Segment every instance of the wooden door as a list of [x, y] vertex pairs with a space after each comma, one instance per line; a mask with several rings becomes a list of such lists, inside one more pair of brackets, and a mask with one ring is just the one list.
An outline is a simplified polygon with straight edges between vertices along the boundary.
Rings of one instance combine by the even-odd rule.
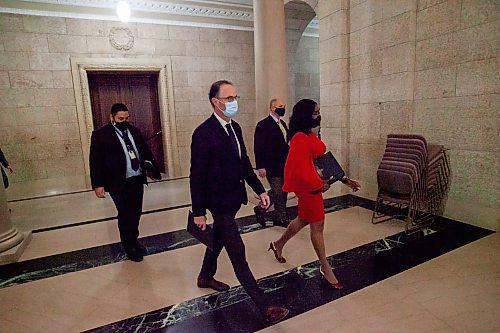
[[140, 129], [141, 133], [148, 144], [157, 162], [161, 172], [165, 172], [161, 121], [160, 117], [158, 95], [158, 73], [127, 73], [89, 72], [88, 76], [92, 109], [94, 129], [107, 124], [110, 120], [110, 114], [111, 106], [116, 103], [122, 103], [126, 105], [129, 110], [131, 124]]

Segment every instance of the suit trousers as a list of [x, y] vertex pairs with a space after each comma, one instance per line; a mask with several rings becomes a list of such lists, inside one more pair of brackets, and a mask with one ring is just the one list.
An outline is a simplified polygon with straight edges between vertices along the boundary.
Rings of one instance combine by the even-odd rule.
[[214, 220], [213, 229], [214, 227], [214, 247], [213, 251], [206, 249], [200, 274], [200, 277], [208, 281], [213, 278], [217, 269], [217, 260], [219, 255], [223, 248], [225, 248], [230, 260], [237, 278], [247, 293], [256, 304], [261, 311], [265, 311], [269, 304], [263, 291], [259, 288], [246, 259], [245, 250], [245, 246], [241, 237], [235, 221], [235, 214], [216, 214], [212, 213]]
[[271, 205], [275, 204], [274, 205], [274, 211], [267, 212], [265, 218], [266, 220], [281, 221], [287, 221], [286, 207], [287, 197], [287, 193], [282, 190], [284, 182], [284, 177], [269, 177], [268, 175], [267, 179], [269, 183], [271, 188], [268, 192], [271, 201]]
[[139, 234], [139, 222], [142, 212], [143, 197], [144, 191], [143, 181], [140, 176], [127, 178], [124, 182], [110, 187], [109, 192], [118, 212], [118, 225], [121, 241], [124, 247], [133, 246], [137, 241]]

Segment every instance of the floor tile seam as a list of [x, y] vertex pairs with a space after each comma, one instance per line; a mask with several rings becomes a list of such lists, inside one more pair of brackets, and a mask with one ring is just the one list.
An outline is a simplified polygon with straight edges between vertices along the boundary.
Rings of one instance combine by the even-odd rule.
[[54, 322], [58, 325], [64, 327], [64, 322], [61, 321], [64, 320], [68, 318], [69, 317], [73, 319], [76, 318], [75, 316], [60, 312], [59, 315], [64, 317], [64, 319], [55, 319], [57, 318], [46, 312], [40, 312], [32, 311], [29, 309], [18, 307], [17, 306], [13, 309], [25, 314], [30, 315], [35, 315], [43, 318], [50, 321]]
[[45, 333], [33, 328], [33, 327], [26, 326], [24, 322], [16, 321], [8, 319], [2, 318], [2, 320], [4, 320], [9, 323], [12, 324], [16, 325], [17, 327], [21, 326], [26, 329], [26, 332], [35, 333]]
[[[415, 314], [408, 314], [404, 316], [400, 317], [388, 318], [387, 316], [383, 316], [383, 312], [380, 312], [372, 315], [360, 316], [356, 318], [350, 318], [353, 322], [354, 327], [359, 330], [367, 324], [361, 321], [364, 320], [384, 319], [384, 325], [388, 325], [395, 324], [399, 322], [408, 320], [415, 316]], [[349, 294], [341, 298], [347, 298], [351, 295]], [[326, 304], [329, 304], [335, 302], [334, 300], [330, 302]], [[362, 289], [368, 288], [373, 285], [371, 285]], [[311, 310], [304, 312], [305, 314]], [[421, 315], [425, 312], [417, 314]], [[419, 333], [424, 333], [423, 331]]]
[[[99, 301], [106, 300], [102, 297], [97, 297], [79, 292], [75, 292], [69, 289], [65, 289], [63, 290], [59, 290], [65, 294], [69, 294], [73, 296], [82, 297], [83, 297], [90, 301]], [[125, 283], [109, 280], [109, 281], [113, 283], [117, 283], [121, 284], [120, 288], [109, 295], [106, 295], [106, 299], [108, 297], [114, 297], [118, 295], [122, 292], [129, 286], [131, 282]], [[67, 277], [67, 274], [62, 274], [64, 275], [60, 275], [54, 276], [54, 278], [59, 277]], [[15, 285], [11, 287], [15, 287], [17, 285]], [[50, 279], [51, 277], [47, 278]], [[83, 271], [78, 271], [81, 272]]]

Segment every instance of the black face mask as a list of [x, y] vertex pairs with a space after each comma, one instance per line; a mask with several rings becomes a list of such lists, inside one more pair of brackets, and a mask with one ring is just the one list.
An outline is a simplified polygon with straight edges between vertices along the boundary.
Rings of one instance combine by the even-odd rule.
[[128, 128], [129, 123], [128, 121], [125, 121], [121, 122], [115, 122], [115, 125], [119, 130], [124, 131]]
[[321, 116], [320, 114], [317, 118], [313, 118], [312, 121], [312, 126], [313, 128], [316, 127], [320, 126], [321, 120]]
[[285, 109], [284, 107], [282, 108], [276, 108], [275, 110], [276, 114], [277, 114], [281, 117], [283, 117], [285, 114]]

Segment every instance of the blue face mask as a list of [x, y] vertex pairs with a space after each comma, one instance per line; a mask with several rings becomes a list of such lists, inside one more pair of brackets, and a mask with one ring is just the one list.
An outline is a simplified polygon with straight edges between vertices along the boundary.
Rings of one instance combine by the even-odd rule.
[[224, 111], [222, 111], [225, 116], [228, 117], [232, 118], [233, 117], [237, 114], [238, 110], [238, 103], [235, 99], [234, 101], [225, 103], [225, 107], [226, 107]]

